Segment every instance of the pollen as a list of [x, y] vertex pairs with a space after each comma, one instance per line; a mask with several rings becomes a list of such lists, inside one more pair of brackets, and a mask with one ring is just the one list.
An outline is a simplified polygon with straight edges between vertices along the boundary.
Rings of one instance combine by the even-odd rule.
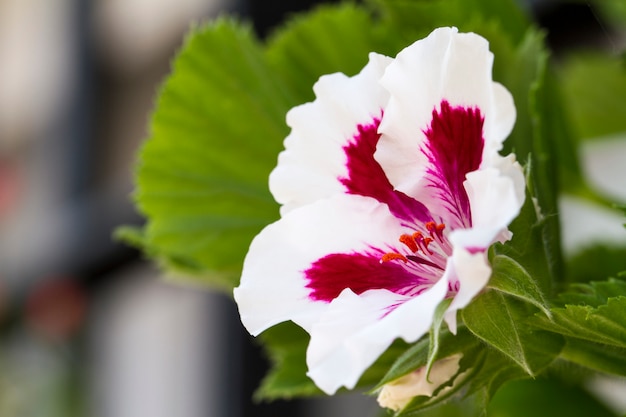
[[408, 234], [402, 234], [399, 239], [399, 241], [408, 247], [411, 251], [415, 253], [419, 250], [418, 244], [414, 236], [412, 236]]
[[407, 264], [408, 260], [404, 255], [398, 253], [394, 253], [392, 252], [390, 253], [385, 253], [381, 258], [380, 263], [388, 262], [391, 261], [396, 260], [400, 260]]

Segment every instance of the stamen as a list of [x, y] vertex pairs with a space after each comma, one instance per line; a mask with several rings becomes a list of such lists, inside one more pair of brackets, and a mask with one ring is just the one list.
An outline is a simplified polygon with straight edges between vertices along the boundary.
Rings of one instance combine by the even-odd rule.
[[[431, 236], [426, 238], [422, 232], [416, 231], [411, 234], [401, 234], [398, 240], [403, 244], [414, 254], [421, 252], [428, 257], [428, 255], [434, 255], [434, 252], [429, 249], [429, 245], [435, 241], [435, 237], [443, 244], [443, 231], [445, 228], [445, 224], [438, 224], [434, 221], [426, 222], [424, 226]], [[395, 252], [384, 253], [379, 262], [381, 263], [399, 260], [405, 263], [410, 261], [440, 269], [443, 269], [438, 265], [422, 257], [411, 255], [405, 255]]]
[[423, 247], [423, 252], [428, 252], [431, 256], [433, 253], [428, 247], [428, 245], [434, 240], [431, 238], [427, 237], [422, 239], [424, 240], [421, 242]]
[[413, 252], [417, 252], [419, 249], [418, 245], [416, 241], [413, 236], [406, 234], [402, 234], [399, 239], [400, 242], [404, 244]]
[[390, 253], [385, 253], [381, 258], [380, 263], [388, 262], [391, 261], [396, 260], [400, 260], [407, 264], [408, 260], [404, 255], [397, 253], [392, 253], [394, 252]]
[[[412, 236], [414, 240], [417, 244], [418, 248], [421, 249], [424, 254], [428, 253], [428, 254], [432, 255], [433, 253], [428, 248], [428, 244], [433, 241], [433, 239], [428, 237], [425, 238], [421, 232], [414, 232]], [[413, 251], [417, 253], [417, 250]]]
[[425, 224], [426, 229], [428, 230], [432, 238], [435, 238], [435, 236], [440, 240], [438, 241], [443, 241], [443, 231], [445, 228], [445, 224], [442, 223], [438, 224], [433, 221], [430, 221]]
[[420, 264], [427, 265], [432, 267], [443, 271], [445, 269], [440, 266], [432, 262], [420, 257], [414, 255], [411, 255], [407, 256], [407, 259]]

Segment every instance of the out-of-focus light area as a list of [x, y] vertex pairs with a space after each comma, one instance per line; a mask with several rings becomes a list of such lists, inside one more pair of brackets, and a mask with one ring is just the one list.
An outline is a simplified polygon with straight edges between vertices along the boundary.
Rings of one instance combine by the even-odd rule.
[[141, 222], [131, 204], [133, 164], [138, 147], [144, 138], [156, 88], [168, 71], [170, 61], [190, 24], [240, 6], [233, 2], [197, 0], [0, 0], [0, 416], [95, 416], [99, 417], [228, 415], [219, 389], [211, 389], [212, 375], [220, 375], [223, 344], [214, 341], [220, 336], [216, 318], [232, 307], [218, 296], [162, 283], [158, 271], [142, 261], [135, 252], [114, 242], [110, 236], [115, 225]]
[[[320, 401], [253, 406], [250, 399], [265, 366], [239, 324], [234, 305], [223, 295], [165, 283], [156, 269], [133, 250], [115, 242], [110, 235], [117, 225], [142, 223], [131, 203], [133, 168], [141, 141], [146, 137], [149, 118], [157, 88], [167, 74], [172, 57], [190, 25], [232, 11], [252, 19], [261, 36], [289, 9], [309, 7], [314, 1], [302, 2], [209, 0], [0, 0], [0, 416], [92, 417], [307, 416], [376, 416], [379, 412], [373, 399], [354, 394]], [[525, 2], [535, 7], [541, 2]]]

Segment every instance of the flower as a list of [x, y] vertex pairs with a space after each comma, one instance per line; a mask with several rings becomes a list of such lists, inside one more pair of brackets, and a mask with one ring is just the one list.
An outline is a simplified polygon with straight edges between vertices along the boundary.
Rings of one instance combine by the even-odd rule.
[[[451, 380], [459, 372], [462, 354], [458, 354], [438, 360], [433, 365], [430, 371], [430, 375], [427, 375], [427, 367], [422, 367], [391, 382], [384, 385], [379, 392], [377, 399], [380, 406], [397, 411], [403, 409], [415, 396], [426, 396], [430, 397], [445, 383]], [[442, 390], [448, 389], [448, 386]]]
[[291, 320], [311, 334], [307, 354], [308, 376], [329, 395], [342, 386], [353, 389], [361, 375], [398, 337], [413, 343], [430, 330], [436, 306], [446, 298], [452, 299], [444, 317], [451, 331], [456, 332], [456, 311], [469, 303], [487, 284], [491, 271], [486, 252], [491, 244], [511, 238], [508, 225], [518, 214], [524, 199], [524, 176], [513, 154], [503, 158], [498, 154], [515, 121], [515, 108], [509, 91], [491, 79], [492, 58], [487, 41], [474, 33], [461, 34], [454, 28], [440, 28], [400, 52], [395, 59], [372, 53], [362, 72], [350, 78], [340, 73], [322, 76], [314, 87], [315, 101], [293, 108], [286, 116], [291, 129], [270, 180], [270, 189], [281, 206], [281, 219], [265, 228], [253, 241], [244, 262], [241, 282], [234, 292], [242, 322], [253, 336], [280, 322]]

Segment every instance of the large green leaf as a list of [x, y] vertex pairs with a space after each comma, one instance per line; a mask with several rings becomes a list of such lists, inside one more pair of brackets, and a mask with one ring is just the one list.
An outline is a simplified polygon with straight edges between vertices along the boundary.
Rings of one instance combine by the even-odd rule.
[[626, 281], [612, 278], [604, 281], [585, 284], [579, 283], [570, 285], [568, 291], [559, 295], [558, 300], [564, 307], [552, 308], [552, 321], [542, 316], [535, 317], [533, 324], [542, 329], [566, 336], [566, 344], [560, 355], [563, 359], [594, 370], [621, 375], [626, 375]]
[[610, 298], [612, 298], [626, 295], [626, 281], [622, 279], [610, 278], [605, 281], [594, 281], [586, 284], [580, 283], [571, 284], [566, 292], [559, 295], [558, 300], [562, 306], [569, 305], [580, 305], [589, 306], [595, 308], [607, 303]]
[[136, 202], [148, 221], [144, 234], [145, 244], [155, 254], [171, 264], [191, 266], [202, 278], [212, 273], [211, 279], [231, 288], [238, 277], [244, 255], [252, 238], [264, 226], [277, 218], [277, 205], [267, 190], [267, 177], [274, 164], [286, 130], [284, 116], [291, 103], [287, 91], [264, 62], [261, 49], [248, 28], [229, 20], [220, 20], [204, 28], [193, 30], [174, 64], [173, 72], [163, 87], [153, 116], [150, 135], [141, 152], [137, 178]]
[[626, 295], [610, 298], [605, 304], [595, 307], [588, 305], [567, 305], [563, 308], [552, 308], [552, 322], [538, 316], [536, 323], [540, 328], [567, 336], [605, 344], [622, 348], [626, 348]]
[[[377, 30], [378, 24], [374, 22], [370, 13], [362, 8], [349, 4], [344, 4], [337, 6], [322, 6], [310, 13], [296, 16], [272, 35], [267, 45], [266, 56], [274, 72], [295, 92], [300, 103], [314, 99], [312, 87], [320, 76], [328, 73], [341, 72], [350, 75], [357, 74], [367, 62], [369, 52], [390, 53], [389, 48], [383, 49], [382, 42], [378, 41]], [[385, 31], [386, 43], [401, 44], [393, 31]]]
[[532, 376], [536, 375], [551, 363], [559, 352], [563, 345], [563, 339], [557, 335], [553, 335], [546, 332], [533, 331], [524, 321], [533, 313], [529, 305], [518, 300], [507, 296], [500, 292], [491, 290], [482, 294], [462, 311], [463, 320], [469, 330], [489, 345], [506, 355], [523, 369], [527, 373]]
[[[535, 30], [530, 30], [516, 49], [513, 61], [508, 63], [511, 67], [504, 70], [500, 70], [502, 81], [513, 94], [518, 112], [517, 120], [513, 131], [505, 143], [505, 150], [515, 152], [522, 161], [530, 156], [530, 171], [527, 177], [531, 192], [541, 210], [542, 218], [537, 220], [542, 222], [536, 225], [540, 240], [533, 243], [539, 249], [540, 257], [548, 260], [548, 277], [543, 277], [544, 281], [552, 281], [562, 276], [562, 262], [560, 249], [557, 198], [560, 185], [558, 168], [561, 163], [559, 154], [550, 143], [555, 140], [550, 135], [551, 129], [558, 130], [558, 126], [566, 124], [551, 119], [551, 115], [544, 112], [549, 109], [541, 106], [538, 96], [548, 96], [546, 78], [548, 54], [545, 47], [543, 35]], [[570, 164], [576, 164], [578, 160], [567, 158]], [[522, 232], [512, 228], [514, 233]], [[557, 132], [558, 137], [563, 133]]]
[[626, 376], [626, 348], [621, 348], [570, 337], [566, 339], [566, 344], [561, 352], [560, 357], [568, 361], [585, 367], [600, 372], [622, 376]]
[[529, 20], [514, 0], [369, 0], [382, 13], [383, 18], [393, 23], [406, 38], [414, 40], [424, 36], [429, 32], [437, 27], [446, 26], [457, 26], [460, 30], [469, 31], [469, 25], [474, 25], [478, 20], [483, 23], [497, 21], [506, 30], [505, 35], [511, 38], [516, 44], [522, 37], [529, 25]]

